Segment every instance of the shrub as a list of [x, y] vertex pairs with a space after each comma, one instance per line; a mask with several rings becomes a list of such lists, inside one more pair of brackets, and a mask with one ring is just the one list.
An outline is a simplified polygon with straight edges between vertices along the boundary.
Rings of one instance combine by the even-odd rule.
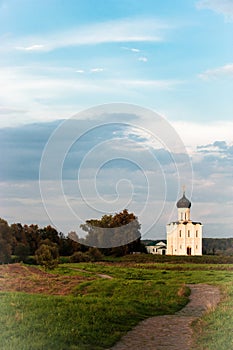
[[87, 262], [91, 260], [89, 255], [88, 253], [84, 253], [79, 251], [77, 252], [75, 252], [70, 258], [70, 262], [72, 263]]
[[48, 243], [47, 240], [42, 243], [35, 253], [35, 258], [37, 263], [45, 267], [45, 269], [51, 269], [55, 268], [58, 264], [59, 260], [58, 261], [59, 255], [58, 248], [56, 244], [49, 241]]
[[70, 261], [70, 257], [66, 256], [60, 256], [59, 259], [59, 264], [63, 264], [71, 262]]
[[94, 247], [92, 247], [88, 250], [87, 254], [89, 255], [91, 261], [99, 261], [103, 259], [103, 256], [99, 249]]
[[35, 256], [28, 256], [25, 261], [26, 264], [32, 265], [36, 265], [36, 261]]

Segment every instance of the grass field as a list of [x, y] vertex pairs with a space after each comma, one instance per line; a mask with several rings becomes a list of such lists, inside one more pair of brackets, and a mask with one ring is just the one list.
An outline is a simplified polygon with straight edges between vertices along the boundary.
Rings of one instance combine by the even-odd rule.
[[232, 326], [233, 322], [233, 265], [182, 263], [136, 263], [124, 261], [113, 263], [92, 263], [68, 264], [60, 265], [56, 270], [49, 274], [30, 267], [17, 265], [19, 269], [17, 273], [13, 273], [9, 266], [0, 266], [0, 306], [1, 310], [0, 321], [0, 349], [7, 350], [67, 350], [89, 350], [106, 349], [113, 345], [121, 336], [141, 320], [150, 316], [174, 313], [186, 304], [188, 300], [188, 290], [183, 286], [187, 283], [208, 283], [219, 285], [223, 294], [223, 301], [214, 312], [210, 312], [194, 325], [197, 341], [196, 349], [209, 349], [228, 350], [233, 348]]

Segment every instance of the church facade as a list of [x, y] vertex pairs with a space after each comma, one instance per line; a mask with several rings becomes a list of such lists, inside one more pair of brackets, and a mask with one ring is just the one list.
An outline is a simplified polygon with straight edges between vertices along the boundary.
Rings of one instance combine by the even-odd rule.
[[182, 198], [177, 202], [178, 214], [178, 220], [174, 222], [169, 223], [166, 228], [167, 234], [167, 255], [202, 255], [202, 224], [199, 222], [195, 222], [190, 219], [190, 213], [191, 203], [186, 197], [184, 191]]

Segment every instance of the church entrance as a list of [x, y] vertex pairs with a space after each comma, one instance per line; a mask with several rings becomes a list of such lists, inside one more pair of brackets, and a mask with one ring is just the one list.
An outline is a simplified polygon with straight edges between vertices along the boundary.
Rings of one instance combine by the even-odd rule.
[[191, 247], [187, 247], [187, 255], [189, 255], [190, 257], [191, 253]]

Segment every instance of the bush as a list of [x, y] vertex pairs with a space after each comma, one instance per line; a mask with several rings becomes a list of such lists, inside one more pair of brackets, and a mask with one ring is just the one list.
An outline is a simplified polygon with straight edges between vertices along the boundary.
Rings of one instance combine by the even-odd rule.
[[77, 252], [75, 252], [70, 258], [70, 262], [72, 263], [87, 262], [91, 261], [90, 255], [88, 253], [84, 253], [79, 251]]
[[99, 261], [103, 259], [103, 256], [99, 249], [94, 247], [92, 247], [88, 250], [87, 254], [89, 255], [91, 261]]
[[68, 256], [60, 256], [59, 259], [59, 264], [71, 263], [70, 262], [70, 257]]
[[35, 253], [35, 258], [37, 263], [45, 267], [45, 269], [51, 269], [55, 268], [58, 264], [59, 260], [59, 254], [57, 244], [50, 242], [52, 241], [46, 240], [42, 243]]
[[31, 265], [36, 265], [36, 261], [35, 256], [28, 256], [25, 261], [26, 264]]

